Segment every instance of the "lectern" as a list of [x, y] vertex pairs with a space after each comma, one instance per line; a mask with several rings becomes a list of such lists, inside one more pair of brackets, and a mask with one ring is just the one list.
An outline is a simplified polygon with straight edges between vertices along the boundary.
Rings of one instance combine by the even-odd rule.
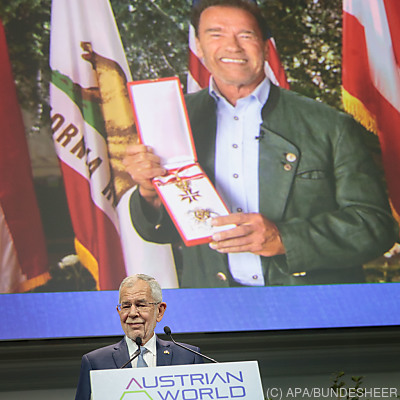
[[167, 366], [152, 368], [133, 368], [91, 371], [91, 386], [94, 400], [197, 400], [220, 399], [234, 399], [263, 400], [264, 398], [258, 365], [257, 361], [247, 361], [245, 362], [214, 363]]

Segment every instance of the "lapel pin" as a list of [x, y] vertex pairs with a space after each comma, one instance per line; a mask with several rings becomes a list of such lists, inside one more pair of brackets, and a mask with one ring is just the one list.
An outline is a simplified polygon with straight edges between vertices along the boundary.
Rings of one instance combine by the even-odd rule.
[[297, 160], [297, 156], [293, 153], [287, 153], [286, 155], [286, 159], [287, 161], [292, 163], [296, 161]]
[[170, 352], [168, 350], [164, 350], [164, 354], [170, 354]]

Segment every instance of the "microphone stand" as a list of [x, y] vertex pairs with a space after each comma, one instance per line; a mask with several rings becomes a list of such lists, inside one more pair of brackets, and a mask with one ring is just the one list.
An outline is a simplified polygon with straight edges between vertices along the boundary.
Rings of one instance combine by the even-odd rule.
[[215, 360], [198, 352], [179, 343], [178, 343], [173, 339], [171, 329], [167, 326], [165, 326], [164, 329], [165, 334], [168, 335], [174, 344], [193, 353], [198, 355], [214, 363], [218, 363], [219, 362]]
[[142, 339], [140, 337], [136, 337], [135, 342], [137, 344], [138, 348], [133, 355], [120, 369], [122, 369], [124, 368], [136, 358], [138, 357], [141, 351], [140, 345], [141, 347]]

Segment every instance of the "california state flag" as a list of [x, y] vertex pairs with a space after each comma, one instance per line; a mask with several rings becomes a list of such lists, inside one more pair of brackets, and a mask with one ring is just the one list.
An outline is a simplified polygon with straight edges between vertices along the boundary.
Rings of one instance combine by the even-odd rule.
[[343, 0], [343, 102], [346, 110], [353, 115], [368, 129], [378, 134], [382, 151], [382, 156], [389, 193], [393, 208], [398, 218], [400, 213], [400, 0]]
[[177, 287], [177, 281], [170, 248], [150, 244], [141, 240], [131, 226], [128, 205], [128, 199], [134, 187], [129, 175], [124, 172], [122, 161], [127, 144], [136, 142], [136, 134], [126, 84], [131, 77], [109, 0], [52, 0], [50, 62], [52, 76], [50, 90], [52, 128], [55, 147], [60, 161], [75, 238], [75, 249], [82, 263], [91, 271], [101, 290], [117, 289], [122, 279], [127, 275], [138, 272], [146, 273], [158, 279], [163, 287]]

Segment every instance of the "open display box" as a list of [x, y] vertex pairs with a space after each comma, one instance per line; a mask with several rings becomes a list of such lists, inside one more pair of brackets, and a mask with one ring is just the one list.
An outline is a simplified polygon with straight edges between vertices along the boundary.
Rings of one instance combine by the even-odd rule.
[[197, 161], [197, 157], [184, 99], [178, 78], [173, 77], [148, 81], [137, 81], [128, 83], [128, 89], [133, 109], [137, 129], [141, 142], [153, 148], [155, 154], [161, 158], [161, 165], [167, 170], [167, 174], [153, 179], [153, 183], [164, 205], [186, 245], [191, 246], [210, 242], [212, 234], [217, 231], [225, 230], [233, 226], [211, 227], [211, 217], [228, 215], [229, 211], [207, 176]]

